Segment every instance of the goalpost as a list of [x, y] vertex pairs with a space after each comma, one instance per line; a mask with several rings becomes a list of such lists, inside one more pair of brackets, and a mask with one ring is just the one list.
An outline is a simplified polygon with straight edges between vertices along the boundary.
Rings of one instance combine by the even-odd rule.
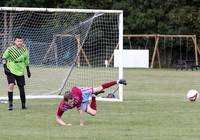
[[[119, 10], [108, 10], [66, 9], [44, 8], [30, 8], [8, 7], [0, 7], [0, 44], [1, 42], [0, 54], [2, 55], [4, 49], [12, 42], [15, 35], [21, 35], [29, 51], [30, 61], [30, 68], [33, 76], [29, 79], [26, 79], [26, 86], [25, 86], [27, 98], [56, 98], [65, 91], [70, 89], [74, 86], [84, 87], [97, 86], [105, 82], [123, 78], [122, 52], [121, 54], [120, 52], [119, 67], [115, 69], [113, 60], [109, 63], [109, 67], [106, 63], [112, 56], [115, 49], [118, 49], [121, 53], [123, 49], [123, 11]], [[123, 87], [120, 85], [108, 89], [98, 100], [115, 101], [123, 101]], [[7, 99], [7, 86], [6, 77], [3, 73], [3, 69], [1, 66], [1, 78], [0, 82], [1, 88], [1, 96], [5, 96], [0, 99]], [[114, 98], [106, 98], [108, 93], [116, 92]], [[14, 89], [14, 98], [19, 98], [18, 90]]]

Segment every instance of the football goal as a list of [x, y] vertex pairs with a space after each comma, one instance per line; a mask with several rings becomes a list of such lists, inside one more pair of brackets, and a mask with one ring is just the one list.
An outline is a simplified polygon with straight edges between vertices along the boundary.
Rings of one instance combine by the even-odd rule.
[[[119, 10], [97, 10], [75, 9], [34, 8], [2, 7], [0, 7], [0, 52], [1, 55], [8, 45], [13, 42], [13, 38], [17, 35], [21, 35], [24, 40], [24, 43], [27, 47], [29, 51], [30, 61], [30, 69], [32, 73], [32, 77], [30, 79], [26, 78], [26, 90], [27, 98], [49, 98], [58, 97], [66, 91], [71, 89], [73, 86], [86, 87], [97, 86], [107, 81], [123, 78], [122, 55], [119, 56], [119, 67], [114, 67], [114, 59], [110, 60], [115, 49], [117, 49], [122, 52], [123, 48], [123, 11]], [[109, 101], [123, 101], [123, 86], [117, 86], [108, 89], [99, 99]], [[6, 77], [3, 73], [3, 65], [1, 68], [0, 86], [1, 96], [6, 96], [3, 98], [7, 99], [7, 84]], [[14, 93], [17, 99], [18, 89], [14, 89]], [[111, 94], [115, 96], [106, 96]]]

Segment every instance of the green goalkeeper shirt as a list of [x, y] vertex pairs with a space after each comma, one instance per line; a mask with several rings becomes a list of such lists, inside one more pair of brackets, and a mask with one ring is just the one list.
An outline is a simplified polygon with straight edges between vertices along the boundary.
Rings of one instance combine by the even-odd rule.
[[24, 75], [25, 66], [29, 64], [29, 57], [27, 48], [23, 45], [22, 47], [18, 48], [17, 49], [16, 45], [12, 45], [10, 46], [9, 46], [3, 54], [3, 59], [7, 61], [7, 66], [11, 73], [15, 75], [20, 76]]

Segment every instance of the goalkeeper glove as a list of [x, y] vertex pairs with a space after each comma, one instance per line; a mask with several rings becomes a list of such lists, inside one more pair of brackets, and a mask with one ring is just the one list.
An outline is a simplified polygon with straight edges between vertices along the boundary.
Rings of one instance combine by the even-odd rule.
[[31, 73], [28, 65], [27, 67], [26, 65], [27, 75], [29, 79], [31, 77]]
[[10, 70], [8, 69], [6, 64], [3, 64], [4, 69], [4, 73], [7, 75], [11, 74], [10, 73]]
[[127, 85], [127, 83], [125, 79], [121, 79], [116, 81], [118, 82], [116, 83], [120, 84]]

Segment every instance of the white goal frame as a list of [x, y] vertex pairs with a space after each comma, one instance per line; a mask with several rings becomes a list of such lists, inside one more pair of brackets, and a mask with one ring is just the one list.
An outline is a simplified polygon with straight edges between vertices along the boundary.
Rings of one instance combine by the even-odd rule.
[[[0, 11], [26, 11], [43, 12], [71, 12], [88, 13], [115, 13], [119, 14], [119, 22], [118, 26], [119, 32], [119, 36], [118, 49], [120, 53], [119, 57], [118, 78], [121, 79], [123, 78], [123, 62], [122, 58], [123, 44], [123, 10], [105, 10], [87, 9], [73, 9], [55, 8], [38, 8], [20, 7], [0, 7]], [[118, 98], [97, 98], [97, 100], [106, 101], [118, 101], [122, 102], [123, 100], [123, 86], [121, 85], [119, 85], [118, 94]], [[27, 99], [36, 99], [41, 98], [39, 99], [46, 98], [60, 98], [63, 96], [55, 95], [44, 95], [32, 96], [26, 95]], [[6, 97], [0, 97], [0, 100], [5, 100], [8, 98]], [[19, 99], [19, 96], [14, 96], [14, 99]]]

